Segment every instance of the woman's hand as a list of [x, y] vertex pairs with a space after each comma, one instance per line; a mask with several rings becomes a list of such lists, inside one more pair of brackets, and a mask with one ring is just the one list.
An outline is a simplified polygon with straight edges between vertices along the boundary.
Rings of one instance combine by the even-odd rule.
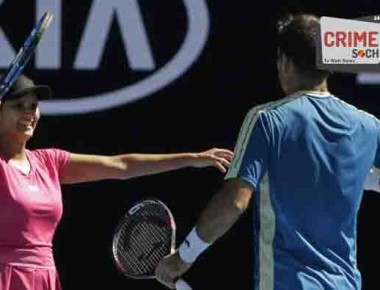
[[233, 152], [226, 149], [214, 148], [199, 153], [195, 153], [192, 161], [192, 166], [198, 168], [213, 166], [217, 168], [223, 173], [225, 173], [230, 165], [231, 159], [232, 161]]

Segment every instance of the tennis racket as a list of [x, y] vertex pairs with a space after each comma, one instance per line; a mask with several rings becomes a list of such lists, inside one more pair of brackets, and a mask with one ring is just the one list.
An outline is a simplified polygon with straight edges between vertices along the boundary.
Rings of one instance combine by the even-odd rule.
[[[127, 212], [120, 222], [115, 231], [113, 238], [112, 250], [113, 254], [113, 259], [118, 270], [126, 276], [133, 279], [155, 279], [155, 270], [160, 261], [167, 255], [173, 252], [175, 248], [176, 232], [176, 227], [173, 215], [169, 209], [164, 203], [157, 199], [143, 199], [132, 206]], [[191, 288], [184, 280], [180, 279], [176, 283], [176, 290], [191, 290]]]
[[0, 101], [17, 79], [30, 59], [42, 37], [45, 31], [51, 22], [54, 15], [50, 12], [45, 12], [41, 18], [36, 24], [31, 32], [24, 42], [23, 46], [20, 49], [8, 68], [4, 75], [0, 81]]

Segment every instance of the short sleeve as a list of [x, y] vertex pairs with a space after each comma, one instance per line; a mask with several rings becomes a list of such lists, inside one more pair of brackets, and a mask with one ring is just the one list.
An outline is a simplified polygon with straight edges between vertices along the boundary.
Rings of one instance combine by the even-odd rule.
[[234, 156], [230, 167], [224, 179], [236, 178], [240, 178], [251, 184], [255, 189], [268, 169], [269, 151], [269, 146], [268, 129], [263, 120], [263, 112], [256, 108], [253, 108], [247, 115], [242, 126], [241, 127], [237, 142], [234, 151]]
[[70, 160], [70, 157], [71, 153], [67, 151], [55, 148], [47, 148], [49, 149], [44, 149], [36, 150], [35, 152], [40, 158], [41, 162], [45, 163], [46, 168], [50, 171], [55, 171], [59, 178], [60, 178]]

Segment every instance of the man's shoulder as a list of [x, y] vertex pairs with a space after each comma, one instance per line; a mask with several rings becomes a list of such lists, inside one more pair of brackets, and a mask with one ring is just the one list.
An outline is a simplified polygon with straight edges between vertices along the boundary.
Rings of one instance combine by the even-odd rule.
[[277, 109], [281, 107], [285, 107], [288, 105], [292, 106], [291, 105], [293, 104], [303, 96], [305, 95], [301, 93], [294, 93], [296, 94], [289, 95], [277, 100], [257, 105], [253, 107], [249, 110], [248, 114], [256, 114], [267, 113], [273, 110]]
[[359, 108], [352, 104], [342, 100], [342, 99], [336, 96], [333, 96], [335, 100], [337, 100], [340, 104], [344, 106], [349, 110], [356, 114], [362, 118], [367, 119], [371, 121], [373, 121], [378, 124], [380, 124], [380, 120], [374, 115], [370, 113], [369, 112]]

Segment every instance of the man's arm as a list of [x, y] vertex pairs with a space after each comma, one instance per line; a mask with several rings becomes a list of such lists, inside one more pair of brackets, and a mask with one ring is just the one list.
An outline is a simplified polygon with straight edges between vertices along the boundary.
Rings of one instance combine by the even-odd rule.
[[155, 276], [159, 282], [172, 289], [175, 289], [175, 280], [184, 274], [190, 268], [197, 257], [200, 254], [210, 245], [226, 233], [245, 211], [247, 209], [253, 193], [253, 188], [246, 182], [238, 178], [234, 178], [225, 182], [220, 192], [214, 196], [200, 216], [199, 220], [193, 230], [181, 245], [178, 251], [173, 254], [169, 255], [162, 260], [157, 267]]
[[250, 184], [238, 178], [226, 180], [220, 193], [215, 195], [214, 196], [206, 208], [201, 214], [196, 226], [197, 233], [201, 239], [208, 243], [212, 243], [224, 235], [246, 210], [251, 199], [253, 190]]
[[240, 130], [239, 136], [236, 143], [234, 155], [231, 165], [225, 179], [226, 180], [220, 192], [211, 200], [206, 208], [202, 213], [196, 225], [181, 244], [178, 251], [164, 258], [159, 264], [156, 270], [156, 277], [158, 281], [170, 288], [174, 288], [174, 281], [188, 270], [199, 255], [209, 246], [219, 238], [224, 235], [239, 218], [247, 208], [253, 193], [253, 189], [259, 184], [263, 176], [268, 170], [268, 159], [271, 140], [270, 127], [270, 118], [258, 107], [249, 111]]

